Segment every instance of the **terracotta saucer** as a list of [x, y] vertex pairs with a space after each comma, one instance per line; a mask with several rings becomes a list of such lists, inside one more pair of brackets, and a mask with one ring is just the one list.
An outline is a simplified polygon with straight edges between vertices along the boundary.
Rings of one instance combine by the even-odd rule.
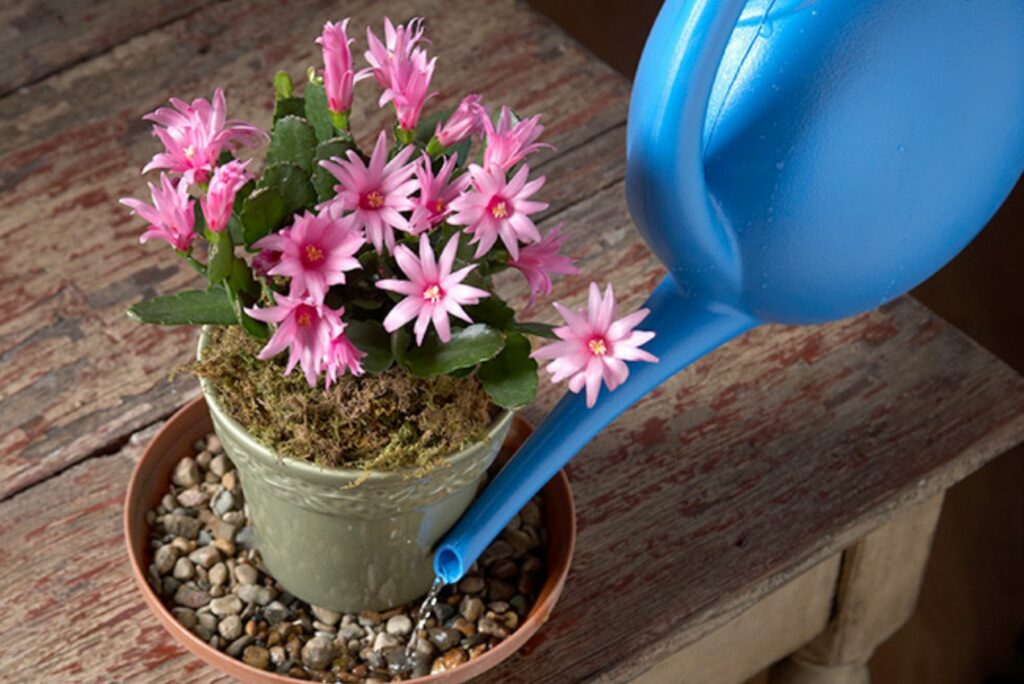
[[[180, 459], [193, 454], [192, 444], [212, 432], [212, 425], [204, 399], [200, 396], [174, 414], [148, 445], [134, 469], [129, 483], [124, 513], [125, 538], [135, 581], [147, 605], [166, 630], [182, 645], [205, 662], [243, 682], [289, 684], [299, 680], [254, 668], [213, 648], [178, 623], [149, 585], [145, 578], [151, 559], [145, 513], [158, 505], [169, 484], [174, 467]], [[538, 597], [526, 619], [509, 637], [483, 655], [452, 670], [435, 675], [408, 680], [409, 684], [451, 684], [468, 681], [495, 667], [525, 645], [530, 638], [547, 621], [564, 585], [573, 552], [576, 531], [574, 506], [568, 480], [563, 470], [546, 485], [542, 492], [545, 523], [549, 539], [547, 550], [547, 577]], [[526, 421], [516, 416], [498, 459], [507, 459], [532, 431]]]

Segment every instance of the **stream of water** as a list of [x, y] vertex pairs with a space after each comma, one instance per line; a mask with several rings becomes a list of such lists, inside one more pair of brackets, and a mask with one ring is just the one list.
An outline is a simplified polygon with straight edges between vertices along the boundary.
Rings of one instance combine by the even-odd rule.
[[419, 633], [425, 626], [434, 606], [437, 602], [441, 591], [445, 584], [443, 580], [439, 577], [435, 577], [431, 587], [419, 609], [414, 627], [405, 651], [406, 657], [410, 659], [414, 653]]

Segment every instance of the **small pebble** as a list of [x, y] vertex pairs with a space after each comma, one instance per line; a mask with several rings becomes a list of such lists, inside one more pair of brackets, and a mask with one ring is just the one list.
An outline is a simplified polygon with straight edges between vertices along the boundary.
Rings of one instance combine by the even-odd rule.
[[340, 621], [341, 617], [340, 613], [316, 606], [312, 606], [312, 612], [317, 620], [328, 625], [335, 625]]
[[394, 636], [384, 631], [378, 633], [373, 642], [373, 650], [379, 652], [383, 652], [385, 649], [397, 646], [400, 644], [399, 640]]
[[215, 615], [220, 616], [235, 615], [241, 612], [242, 608], [242, 601], [236, 596], [230, 595], [222, 598], [215, 599], [210, 602], [210, 609]]
[[227, 581], [228, 573], [227, 566], [221, 562], [217, 562], [209, 571], [208, 578], [210, 583], [215, 586], [221, 586]]
[[245, 648], [242, 657], [243, 662], [258, 669], [267, 669], [269, 664], [270, 656], [268, 649], [260, 646], [251, 645]]
[[263, 611], [263, 615], [271, 625], [277, 625], [291, 618], [292, 611], [281, 602], [275, 601], [268, 604]]
[[322, 670], [326, 668], [334, 657], [336, 650], [334, 643], [328, 639], [320, 637], [316, 637], [307, 642], [303, 647], [301, 653], [303, 665], [312, 670]]
[[200, 521], [188, 516], [171, 514], [164, 517], [164, 525], [168, 532], [178, 537], [182, 537], [188, 540], [193, 540], [197, 538], [202, 525]]
[[234, 495], [226, 489], [221, 489], [214, 497], [211, 502], [211, 510], [218, 516], [222, 516], [233, 509], [235, 506]]
[[166, 544], [159, 547], [154, 555], [154, 564], [159, 574], [167, 574], [171, 572], [175, 565], [180, 553], [179, 549], [169, 544]]
[[483, 578], [478, 576], [468, 576], [461, 580], [458, 586], [460, 591], [471, 594], [482, 592], [485, 588], [485, 583]]
[[181, 505], [190, 508], [196, 508], [204, 504], [209, 497], [197, 487], [191, 487], [184, 490], [176, 496]]
[[220, 560], [220, 552], [215, 546], [202, 546], [189, 554], [188, 559], [197, 565], [207, 569], [211, 567]]
[[196, 614], [193, 609], [185, 607], [175, 607], [171, 611], [177, 621], [181, 623], [185, 628], [190, 630], [194, 628], [198, 622]]
[[191, 561], [187, 558], [182, 557], [177, 560], [173, 569], [173, 575], [177, 580], [186, 581], [193, 578], [195, 575], [195, 568]]
[[241, 636], [242, 632], [242, 623], [240, 618], [236, 615], [229, 615], [221, 620], [218, 626], [218, 631], [221, 636], [231, 642]]
[[208, 593], [196, 587], [186, 584], [181, 584], [174, 593], [174, 601], [178, 604], [190, 608], [200, 608], [210, 603], [210, 597]]
[[226, 655], [237, 658], [244, 652], [242, 651], [254, 641], [253, 637], [246, 635], [242, 635], [230, 644], [228, 646], [225, 650]]
[[239, 584], [235, 589], [235, 594], [243, 601], [247, 603], [253, 603], [261, 606], [269, 604], [275, 597], [275, 592], [272, 588], [257, 585]]
[[458, 630], [450, 628], [432, 628], [428, 630], [428, 638], [439, 650], [446, 651], [459, 642], [463, 635]]
[[235, 578], [239, 583], [252, 585], [257, 583], [258, 577], [258, 571], [252, 566], [248, 564], [237, 564], [234, 570], [234, 574]]
[[386, 632], [391, 635], [396, 636], [404, 636], [410, 634], [413, 626], [412, 621], [408, 615], [404, 614], [399, 614], [391, 617], [386, 624]]
[[198, 466], [194, 458], [187, 457], [180, 460], [173, 472], [172, 477], [173, 483], [181, 487], [187, 488], [199, 484], [200, 479]]
[[461, 649], [452, 649], [435, 660], [431, 669], [431, 674], [436, 674], [451, 670], [464, 663], [468, 660], [468, 655]]
[[484, 611], [484, 605], [483, 601], [475, 597], [466, 597], [459, 606], [459, 611], [465, 619], [471, 622], [475, 622], [480, 618]]

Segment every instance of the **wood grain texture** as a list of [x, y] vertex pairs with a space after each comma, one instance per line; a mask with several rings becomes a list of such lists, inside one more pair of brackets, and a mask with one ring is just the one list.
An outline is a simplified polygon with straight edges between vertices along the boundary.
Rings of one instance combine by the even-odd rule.
[[[166, 372], [190, 357], [194, 332], [135, 325], [122, 316], [125, 306], [145, 296], [181, 289], [193, 279], [160, 248], [134, 244], [141, 229], [114, 201], [142, 189], [136, 170], [155, 148], [139, 117], [172, 93], [191, 98], [224, 84], [234, 116], [269, 121], [268, 76], [282, 66], [299, 75], [316, 57], [313, 39], [321, 22], [339, 11], [328, 0], [282, 3], [267, 0], [213, 5], [25, 89], [33, 96], [0, 99], [0, 379], [0, 498], [1, 581], [5, 610], [0, 620], [0, 661], [15, 665], [0, 678], [63, 668], [68, 681], [218, 681], [218, 675], [174, 648], [135, 598], [120, 537], [119, 508], [135, 445], [116, 449], [129, 435], [166, 415], [195, 392], [192, 380], [166, 381]], [[935, 495], [1024, 437], [1024, 380], [909, 298], [875, 312], [825, 327], [757, 329], [694, 365], [648, 397], [591, 443], [570, 467], [580, 518], [578, 550], [566, 591], [551, 620], [525, 654], [503, 667], [488, 682], [626, 681], [738, 615], [761, 598], [875, 528], [895, 510]], [[589, 278], [613, 282], [625, 307], [637, 305], [663, 273], [630, 225], [623, 194], [623, 140], [627, 84], [519, 2], [361, 2], [345, 5], [357, 24], [382, 16], [430, 15], [444, 103], [470, 89], [526, 112], [544, 111], [556, 152], [541, 157], [537, 168], [549, 175], [545, 229], [562, 220], [574, 231], [570, 246], [588, 275], [559, 280], [554, 297], [578, 305]], [[535, 422], [549, 409], [560, 390], [547, 382], [526, 415]], [[379, 116], [365, 100], [355, 124]], [[506, 284], [521, 297], [524, 287], [510, 275]], [[541, 306], [537, 317], [553, 321], [550, 307]]]
[[[142, 298], [183, 289], [196, 278], [161, 245], [138, 246], [137, 238], [144, 226], [115, 201], [122, 195], [142, 196], [145, 187], [136, 170], [158, 149], [141, 117], [171, 94], [187, 97], [210, 93], [215, 83], [227, 88], [231, 114], [267, 125], [273, 100], [268, 77], [281, 67], [298, 76], [319, 59], [314, 39], [322, 22], [339, 10], [331, 1], [282, 3], [267, 1], [211, 6], [27, 89], [31, 97], [0, 98], [0, 236], [6, 243], [0, 266], [0, 498], [20, 490], [98, 450], [109, 450], [133, 431], [168, 414], [196, 391], [190, 379], [167, 383], [167, 372], [190, 359], [194, 330], [145, 327], [126, 320], [124, 308]], [[438, 107], [454, 102], [464, 91], [477, 91], [491, 103], [508, 103], [523, 112], [544, 111], [549, 126], [546, 136], [560, 151], [538, 157], [574, 170], [566, 182], [551, 182], [546, 195], [553, 215], [597, 190], [587, 179], [621, 178], [621, 150], [600, 156], [586, 143], [605, 131], [622, 131], [628, 85], [537, 16], [516, 3], [390, 2], [387, 13], [397, 19], [421, 12], [433, 18], [429, 29], [439, 56], [437, 83], [442, 93]], [[373, 85], [362, 84], [361, 110], [354, 115], [356, 129], [368, 135], [384, 119], [376, 109]], [[366, 1], [347, 4], [356, 24], [379, 20], [384, 10]]]
[[96, 55], [133, 36], [151, 30], [188, 14], [213, 0], [14, 0], [0, 4], [0, 64], [5, 65], [0, 75], [0, 96]]

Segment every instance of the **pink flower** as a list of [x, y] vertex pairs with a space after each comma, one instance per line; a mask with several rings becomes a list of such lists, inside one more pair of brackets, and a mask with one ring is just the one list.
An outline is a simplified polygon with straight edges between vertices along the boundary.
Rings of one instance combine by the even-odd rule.
[[269, 270], [279, 263], [282, 255], [280, 251], [263, 249], [253, 257], [250, 264], [255, 274], [265, 278], [269, 276]]
[[364, 71], [353, 73], [351, 52], [349, 46], [353, 40], [348, 38], [346, 30], [349, 19], [338, 23], [326, 22], [323, 28], [322, 34], [316, 41], [322, 48], [324, 67], [324, 84], [328, 101], [328, 108], [332, 111], [340, 113], [347, 112], [351, 109], [353, 96], [353, 87], [355, 83], [370, 75]]
[[458, 143], [471, 135], [480, 135], [484, 132], [482, 120], [486, 118], [486, 111], [480, 103], [482, 96], [475, 94], [466, 96], [443, 124], [439, 121], [435, 129], [434, 137], [445, 147]]
[[395, 258], [408, 280], [386, 279], [377, 282], [377, 287], [406, 295], [387, 315], [383, 324], [386, 332], [393, 332], [415, 318], [414, 329], [417, 345], [421, 345], [428, 326], [431, 321], [442, 342], [448, 342], [451, 338], [448, 315], [452, 315], [469, 323], [473, 322], [460, 305], [475, 305], [482, 298], [490, 296], [488, 292], [461, 282], [477, 265], [469, 265], [452, 274], [451, 270], [458, 247], [459, 235], [455, 234], [449, 241], [437, 262], [426, 234], [421, 236], [418, 259], [408, 247], [400, 244], [395, 251]]
[[385, 44], [381, 43], [371, 29], [367, 30], [369, 50], [364, 54], [378, 82], [384, 90], [378, 103], [382, 107], [389, 102], [394, 103], [400, 127], [409, 130], [415, 129], [424, 103], [432, 95], [428, 90], [437, 58], [428, 59], [425, 50], [416, 46], [423, 36], [422, 18], [413, 18], [407, 28], [401, 25], [394, 27], [389, 19], [385, 19]]
[[648, 309], [641, 309], [618, 320], [613, 320], [615, 316], [615, 301], [611, 286], [607, 287], [603, 299], [596, 283], [590, 283], [588, 310], [573, 311], [557, 303], [553, 304], [566, 322], [566, 326], [555, 328], [554, 333], [562, 340], [543, 346], [532, 353], [532, 358], [553, 360], [546, 368], [552, 375], [552, 382], [560, 382], [568, 377], [570, 390], [576, 394], [585, 386], [588, 407], [592, 407], [596, 401], [603, 380], [609, 391], [614, 390], [626, 380], [630, 372], [624, 361], [638, 361], [657, 362], [658, 358], [638, 348], [654, 337], [654, 332], [633, 330], [649, 313]]
[[307, 212], [296, 216], [291, 227], [269, 235], [254, 243], [255, 248], [280, 252], [278, 262], [267, 270], [268, 275], [279, 275], [291, 278], [289, 294], [293, 297], [308, 295], [317, 301], [322, 301], [331, 285], [345, 283], [345, 271], [361, 268], [360, 262], [354, 256], [365, 241], [361, 234], [351, 229], [350, 218], [334, 218], [327, 214], [316, 215]]
[[483, 160], [484, 166], [490, 168], [495, 167], [506, 171], [529, 154], [544, 147], [552, 148], [548, 144], [535, 142], [544, 131], [544, 127], [540, 125], [540, 114], [513, 124], [511, 110], [503, 105], [496, 128], [488, 116], [482, 116], [482, 122], [486, 137], [486, 144]]
[[154, 122], [153, 133], [165, 145], [165, 151], [156, 155], [143, 169], [143, 174], [152, 169], [163, 169], [182, 174], [187, 182], [203, 183], [208, 180], [220, 154], [226, 148], [269, 138], [266, 132], [247, 123], [233, 120], [226, 122], [226, 103], [223, 90], [219, 88], [215, 91], [213, 104], [202, 98], [197, 98], [190, 104], [176, 98], [169, 100], [173, 108], [161, 107], [142, 118]]
[[346, 369], [354, 375], [359, 376], [364, 374], [360, 361], [366, 354], [351, 343], [344, 333], [344, 323], [342, 328], [331, 341], [323, 363], [325, 374], [325, 388], [328, 389], [345, 373]]
[[182, 181], [174, 182], [165, 174], [161, 172], [159, 189], [151, 183], [148, 184], [153, 204], [152, 206], [133, 198], [122, 198], [119, 202], [131, 208], [132, 212], [150, 223], [149, 227], [140, 238], [140, 242], [144, 243], [152, 239], [164, 240], [178, 251], [187, 251], [196, 236], [194, 229], [194, 202], [189, 198], [188, 184]]
[[510, 181], [506, 181], [504, 171], [498, 168], [485, 169], [475, 164], [469, 167], [475, 192], [466, 192], [451, 203], [452, 216], [448, 220], [451, 224], [467, 226], [466, 231], [474, 236], [470, 244], [478, 243], [475, 258], [479, 258], [488, 252], [499, 236], [513, 259], [519, 259], [518, 241], [537, 242], [542, 239], [530, 215], [547, 208], [549, 204], [529, 200], [544, 184], [545, 176], [527, 182], [529, 167], [524, 164]]
[[258, 320], [277, 324], [277, 328], [265, 347], [258, 354], [259, 359], [268, 360], [287, 348], [290, 352], [284, 375], [289, 375], [296, 365], [300, 364], [309, 385], [315, 388], [319, 373], [323, 365], [332, 340], [343, 328], [340, 318], [341, 312], [333, 310], [311, 296], [293, 297], [274, 293], [276, 306], [246, 309], [248, 315]]
[[214, 232], [219, 232], [226, 227], [231, 217], [237, 192], [253, 176], [245, 171], [249, 161], [242, 162], [235, 160], [216, 168], [210, 181], [206, 195], [200, 199], [201, 208], [208, 227]]
[[413, 210], [414, 203], [410, 196], [418, 187], [417, 181], [412, 179], [416, 166], [415, 162], [406, 164], [416, 147], [408, 145], [389, 162], [385, 132], [381, 131], [368, 167], [352, 149], [347, 152], [347, 162], [337, 157], [319, 163], [340, 181], [336, 188], [337, 196], [319, 208], [330, 208], [333, 215], [352, 210], [353, 230], [364, 230], [378, 253], [382, 251], [382, 245], [386, 244], [389, 250], [393, 250], [395, 244], [394, 229], [409, 231], [409, 222], [400, 212]]
[[425, 154], [420, 163], [416, 165], [415, 172], [420, 193], [415, 199], [415, 207], [409, 221], [411, 232], [415, 234], [425, 233], [444, 220], [450, 209], [450, 203], [464, 192], [469, 184], [470, 178], [466, 173], [450, 182], [450, 177], [458, 159], [454, 155], [445, 159], [436, 176], [432, 170], [432, 160]]
[[528, 307], [533, 305], [538, 295], [549, 295], [552, 289], [551, 274], [564, 274], [569, 275], [579, 273], [572, 260], [559, 252], [568, 235], [561, 233], [564, 224], [559, 224], [547, 234], [542, 241], [521, 248], [518, 259], [512, 259], [507, 263], [521, 272], [526, 279], [531, 291]]
[[381, 42], [369, 27], [367, 30], [368, 49], [365, 53], [366, 60], [371, 65], [370, 69], [380, 86], [385, 89], [390, 88], [392, 81], [392, 72], [398, 62], [410, 60], [417, 43], [422, 39], [424, 30], [422, 17], [413, 18], [406, 26], [400, 25], [394, 26], [389, 18], [385, 17], [385, 44]]

